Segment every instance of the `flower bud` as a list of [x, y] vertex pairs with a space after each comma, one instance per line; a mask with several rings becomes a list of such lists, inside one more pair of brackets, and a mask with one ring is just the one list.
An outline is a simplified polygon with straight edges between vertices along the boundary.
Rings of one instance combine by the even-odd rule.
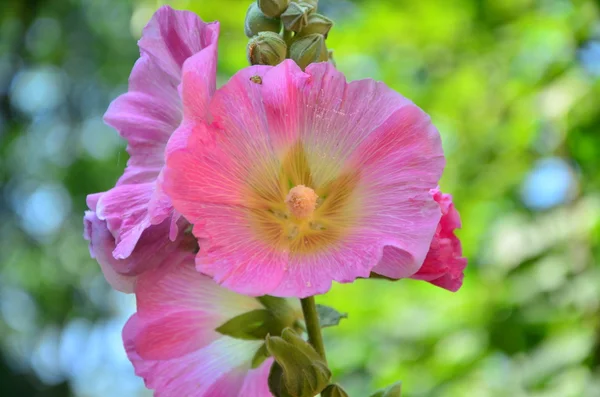
[[291, 3], [284, 13], [280, 17], [286, 29], [295, 32], [299, 32], [307, 26], [309, 14], [314, 11], [315, 7], [312, 5], [303, 1]]
[[262, 32], [250, 39], [247, 49], [247, 54], [250, 64], [255, 65], [269, 65], [274, 66], [282, 62], [286, 58], [287, 46], [285, 42], [279, 34], [271, 32]]
[[311, 63], [323, 62], [328, 60], [328, 52], [325, 43], [324, 35], [318, 34], [311, 34], [304, 37], [302, 37], [293, 42], [290, 48], [290, 56], [303, 70]]
[[401, 392], [402, 386], [401, 382], [396, 382], [396, 383], [383, 390], [380, 390], [371, 396], [372, 397], [401, 397]]
[[275, 359], [276, 363], [271, 369], [269, 377], [269, 388], [272, 394], [277, 397], [285, 397], [289, 396], [300, 397], [313, 397], [326, 388], [331, 377], [331, 372], [323, 358], [315, 351], [313, 347], [301, 338], [291, 329], [287, 328], [282, 333], [281, 337], [266, 336], [266, 346], [269, 353]]
[[338, 385], [336, 384], [332, 384], [334, 385], [330, 385], [325, 389], [321, 392], [321, 397], [349, 397], [345, 390]]
[[313, 6], [315, 11], [317, 10], [318, 6], [318, 4], [319, 0], [290, 0], [293, 2], [298, 2], [296, 3], [303, 2], [307, 3]]
[[260, 9], [265, 16], [273, 18], [278, 17], [289, 7], [290, 0], [257, 0], [257, 4]]
[[304, 36], [315, 33], [322, 34], [326, 39], [329, 32], [333, 25], [333, 21], [330, 19], [320, 14], [314, 14], [309, 15], [308, 19], [308, 23], [299, 33], [300, 36]]
[[245, 23], [245, 33], [248, 38], [251, 38], [259, 33], [264, 31], [268, 31], [278, 33], [281, 31], [281, 21], [278, 19], [270, 18], [263, 14], [256, 3], [252, 3], [248, 9], [246, 16]]

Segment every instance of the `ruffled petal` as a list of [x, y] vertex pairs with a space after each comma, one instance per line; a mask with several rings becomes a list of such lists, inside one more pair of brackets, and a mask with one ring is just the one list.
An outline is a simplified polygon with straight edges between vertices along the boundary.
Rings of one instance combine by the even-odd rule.
[[[437, 185], [445, 164], [439, 136], [426, 114], [405, 98], [379, 83], [369, 80], [347, 83], [343, 75], [327, 64], [310, 65], [305, 74], [290, 60], [275, 67], [250, 67], [239, 72], [214, 95], [210, 107], [213, 123], [194, 120], [194, 108], [186, 106], [181, 130], [188, 138], [187, 147], [169, 152], [165, 174], [165, 187], [178, 211], [195, 224], [194, 233], [203, 243], [197, 259], [197, 268], [229, 288], [248, 295], [306, 296], [326, 292], [332, 281], [349, 282], [358, 277], [366, 277], [383, 258], [382, 272], [400, 271], [386, 263], [388, 257], [404, 257], [402, 276], [413, 275], [423, 262], [441, 214], [428, 191]], [[318, 206], [323, 222], [313, 220], [300, 238], [292, 226], [277, 227], [288, 223], [284, 201], [289, 189], [299, 185], [310, 186], [324, 201]]]
[[448, 194], [443, 194], [436, 188], [430, 192], [434, 199], [439, 205], [442, 212], [442, 217], [440, 221], [435, 235], [432, 240], [430, 248], [422, 267], [410, 278], [427, 281], [442, 288], [455, 292], [462, 286], [464, 275], [464, 270], [467, 265], [467, 259], [462, 256], [462, 247], [460, 241], [453, 231], [461, 226], [460, 216], [452, 201], [452, 196]]
[[193, 55], [216, 42], [219, 34], [219, 26], [217, 22], [206, 24], [195, 13], [188, 11], [176, 11], [168, 6], [161, 6], [144, 29], [138, 44], [142, 54], [146, 54], [166, 72], [174, 78], [179, 79], [181, 75], [181, 69], [185, 61]]
[[93, 211], [86, 211], [84, 218], [84, 237], [89, 243], [90, 256], [97, 260], [108, 283], [114, 288], [119, 291], [127, 293], [133, 293], [136, 278], [132, 276], [128, 276], [120, 274], [115, 271], [115, 267], [121, 267], [122, 264], [112, 256], [112, 252], [115, 246], [114, 238], [106, 226], [106, 222], [99, 220]]
[[182, 104], [179, 87], [184, 62], [195, 54], [204, 62], [204, 69], [196, 73], [203, 76], [206, 89], [195, 94], [208, 104], [215, 88], [217, 47], [219, 23], [205, 23], [194, 13], [186, 11], [176, 11], [166, 5], [158, 10], [144, 30], [139, 43], [141, 54], [132, 71], [129, 81], [129, 91], [112, 102], [104, 117], [106, 123], [114, 128], [127, 140], [130, 157], [125, 171], [115, 187], [100, 197], [98, 203], [98, 217], [106, 222], [108, 228], [115, 237], [116, 245], [113, 255], [118, 259], [124, 259], [130, 256], [146, 231], [156, 236], [160, 225], [167, 221], [170, 225], [163, 236], [164, 243], [156, 241], [161, 246], [175, 240], [187, 222], [179, 222], [181, 215], [173, 210], [171, 201], [160, 186], [165, 152], [169, 139], [182, 120]]

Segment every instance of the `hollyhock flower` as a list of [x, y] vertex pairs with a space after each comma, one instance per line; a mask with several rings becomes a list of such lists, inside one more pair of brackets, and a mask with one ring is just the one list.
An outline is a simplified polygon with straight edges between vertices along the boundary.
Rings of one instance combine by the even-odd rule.
[[179, 253], [171, 256], [169, 264], [144, 273], [140, 276], [136, 285], [137, 311], [129, 320], [123, 330], [124, 345], [137, 375], [143, 377], [148, 388], [155, 390], [157, 396], [172, 397], [176, 396], [197, 397], [270, 397], [267, 380], [273, 360], [268, 359], [255, 369], [251, 368], [252, 359], [265, 340], [238, 339], [220, 334], [215, 329], [234, 317], [255, 310], [264, 308], [257, 299], [237, 294], [220, 286], [208, 277], [197, 272], [194, 268], [194, 254]]
[[[87, 228], [101, 238], [103, 249], [113, 245], [112, 259], [103, 253], [99, 255], [95, 243], [93, 249], [105, 271], [108, 265], [127, 263], [128, 268], [117, 269], [117, 273], [137, 274], [155, 264], [165, 257], [164, 247], [177, 240], [178, 236], [188, 225], [173, 208], [170, 200], [160, 188], [158, 182], [162, 177], [166, 145], [182, 118], [182, 104], [178, 89], [180, 83], [183, 64], [192, 55], [201, 53], [210, 60], [206, 62], [207, 89], [214, 91], [216, 82], [216, 64], [219, 23], [205, 23], [192, 12], [174, 10], [165, 5], [157, 11], [143, 31], [139, 44], [141, 55], [133, 68], [129, 80], [129, 91], [112, 102], [104, 117], [105, 122], [116, 129], [128, 143], [127, 150], [130, 156], [126, 169], [114, 188], [106, 192], [92, 197], [94, 214], [86, 214]], [[156, 259], [147, 261], [124, 260], [134, 255], [140, 245], [144, 245], [142, 257]], [[101, 231], [102, 227], [106, 228], [114, 240], [105, 231]]]
[[461, 223], [459, 214], [452, 202], [452, 196], [448, 194], [444, 194], [437, 188], [430, 191], [434, 199], [439, 205], [442, 212], [442, 216], [431, 244], [430, 249], [421, 268], [410, 278], [427, 281], [438, 286], [454, 292], [458, 290], [462, 285], [464, 275], [463, 272], [467, 264], [467, 259], [462, 256], [462, 249], [460, 241], [453, 231], [461, 227]]
[[182, 91], [184, 106], [184, 119], [174, 136], [187, 143], [168, 153], [164, 187], [176, 207], [194, 226], [193, 232], [202, 242], [195, 262], [199, 271], [211, 276], [220, 284], [243, 294], [305, 297], [326, 292], [333, 281], [350, 282], [358, 277], [367, 277], [373, 269], [381, 274], [408, 277], [414, 274], [423, 262], [441, 215], [439, 207], [429, 193], [437, 184], [445, 164], [439, 134], [423, 111], [407, 99], [384, 85], [369, 79], [347, 83], [343, 75], [328, 63], [310, 64], [304, 73], [293, 61], [287, 60], [277, 66], [253, 66], [240, 71], [208, 100], [204, 91], [206, 60], [195, 55], [184, 65]]
[[[195, 241], [190, 241], [191, 236], [180, 232], [173, 242], [166, 238], [170, 228], [170, 221], [166, 220], [143, 234], [131, 255], [124, 259], [116, 259], [112, 254], [116, 245], [115, 239], [108, 228], [106, 222], [98, 218], [96, 211], [98, 200], [103, 193], [88, 196], [88, 205], [91, 211], [85, 211], [84, 222], [84, 238], [89, 241], [89, 249], [91, 257], [97, 260], [106, 279], [116, 290], [128, 293], [133, 292], [137, 276], [147, 270], [159, 266], [164, 262], [176, 251], [193, 252], [196, 247]], [[179, 220], [180, 225], [186, 221]]]

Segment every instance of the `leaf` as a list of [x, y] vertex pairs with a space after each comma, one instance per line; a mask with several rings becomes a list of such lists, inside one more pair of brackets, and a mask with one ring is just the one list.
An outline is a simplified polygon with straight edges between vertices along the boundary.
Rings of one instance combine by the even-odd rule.
[[372, 395], [371, 397], [401, 397], [401, 383], [400, 381], [395, 383], [387, 388], [379, 391]]
[[262, 344], [253, 357], [251, 363], [251, 368], [254, 369], [258, 368], [270, 355], [266, 347], [266, 344]]
[[276, 322], [272, 313], [264, 309], [260, 309], [242, 314], [233, 318], [217, 328], [216, 331], [224, 335], [230, 336], [238, 339], [255, 340], [262, 340], [268, 335], [270, 330]]
[[334, 326], [337, 326], [341, 320], [348, 317], [347, 313], [340, 313], [335, 309], [331, 307], [323, 305], [317, 304], [316, 306], [318, 314], [320, 326], [323, 328]]

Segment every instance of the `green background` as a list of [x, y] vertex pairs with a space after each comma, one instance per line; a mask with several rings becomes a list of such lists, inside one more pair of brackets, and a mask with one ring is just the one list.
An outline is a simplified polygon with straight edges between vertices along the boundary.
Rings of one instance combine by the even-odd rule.
[[[428, 111], [441, 133], [448, 163], [440, 186], [452, 195], [464, 221], [460, 235], [469, 264], [463, 289], [454, 294], [420, 281], [359, 281], [349, 285], [337, 285], [319, 300], [350, 314], [339, 327], [324, 330], [330, 362], [337, 380], [355, 397], [402, 379], [405, 397], [507, 396], [558, 397], [600, 396], [600, 5], [592, 0], [529, 0], [373, 1], [321, 0], [321, 11], [337, 22], [328, 40], [338, 66], [350, 80], [366, 78], [381, 80]], [[0, 16], [0, 385], [5, 396], [147, 396], [121, 349], [120, 329], [135, 306], [131, 297], [109, 290], [81, 235], [85, 195], [112, 187], [127, 161], [125, 143], [100, 120], [110, 100], [126, 90], [127, 77], [138, 54], [136, 43], [142, 28], [161, 2], [110, 0], [3, 0]], [[222, 83], [246, 64], [243, 20], [249, 1], [235, 0], [171, 1], [175, 8], [195, 10], [205, 21], [221, 20], [219, 79]]]

